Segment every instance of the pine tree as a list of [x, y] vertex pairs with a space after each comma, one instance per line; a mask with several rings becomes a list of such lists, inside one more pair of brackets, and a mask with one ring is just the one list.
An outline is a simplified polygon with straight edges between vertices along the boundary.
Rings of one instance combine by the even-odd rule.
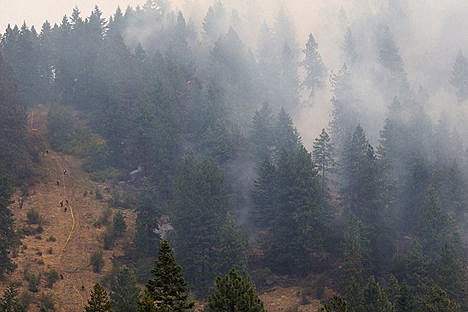
[[362, 300], [358, 307], [352, 307], [357, 312], [365, 312], [369, 311], [378, 312], [395, 312], [394, 308], [392, 304], [388, 299], [384, 291], [376, 280], [373, 276], [371, 276], [366, 287], [364, 289], [362, 295]]
[[468, 61], [462, 52], [463, 51], [459, 51], [456, 57], [453, 67], [452, 72], [452, 76], [450, 82], [455, 88], [457, 97], [460, 102], [464, 101], [468, 96]]
[[246, 241], [242, 231], [230, 214], [228, 210], [227, 192], [223, 175], [216, 165], [211, 161], [205, 161], [199, 164], [189, 157], [182, 164], [176, 177], [173, 206], [173, 223], [175, 234], [175, 248], [178, 258], [184, 269], [187, 280], [196, 292], [202, 296], [206, 295], [210, 286], [217, 275], [224, 274], [233, 266], [241, 267], [245, 265], [245, 257]]
[[159, 255], [152, 272], [154, 274], [154, 278], [148, 281], [143, 298], [139, 305], [139, 311], [160, 311], [164, 312], [177, 311], [188, 311], [192, 308], [194, 303], [189, 300], [189, 289], [184, 279], [181, 266], [176, 263], [175, 257], [172, 249], [166, 240], [162, 240], [160, 244]]
[[334, 295], [327, 304], [319, 306], [318, 312], [348, 312], [348, 305], [345, 299], [337, 295]]
[[2, 247], [0, 250], [0, 277], [7, 273], [11, 273], [16, 268], [15, 264], [10, 261], [10, 253], [18, 244], [18, 239], [13, 227], [14, 224], [13, 215], [8, 207], [12, 202], [10, 198], [13, 192], [13, 185], [8, 174], [4, 172], [2, 167], [0, 164], [0, 227], [2, 234], [0, 237], [0, 244]]
[[321, 185], [322, 195], [324, 195], [327, 182], [327, 174], [332, 168], [334, 164], [333, 151], [333, 146], [330, 138], [327, 132], [323, 128], [319, 137], [315, 139], [313, 147], [313, 157], [314, 163], [318, 171], [321, 176]]
[[451, 300], [450, 299], [445, 291], [440, 288], [440, 287], [436, 285], [429, 289], [429, 290], [424, 297], [422, 304], [418, 310], [418, 312], [461, 312], [459, 305]]
[[3, 312], [26, 312], [26, 308], [22, 306], [21, 302], [19, 302], [18, 295], [18, 286], [14, 285], [15, 284], [10, 284], [5, 290], [3, 296], [0, 300], [0, 311]]
[[[291, 154], [283, 152], [277, 162], [277, 169], [273, 171], [267, 169], [266, 174], [273, 174], [273, 178], [269, 181], [264, 177], [256, 183], [254, 192], [257, 202], [256, 212], [261, 214], [265, 213], [264, 209], [274, 209], [270, 216], [268, 236], [265, 243], [265, 258], [272, 270], [285, 274], [304, 274], [311, 269], [311, 248], [321, 249], [327, 232], [328, 218], [328, 204], [326, 198], [321, 196], [319, 180], [310, 153], [301, 145]], [[263, 219], [267, 218], [267, 215], [263, 215]], [[262, 204], [268, 204], [264, 208]]]
[[245, 311], [254, 312], [264, 312], [265, 310], [262, 302], [257, 295], [254, 283], [249, 278], [246, 273], [240, 274], [233, 268], [223, 277], [218, 277], [216, 280], [215, 285], [208, 298], [208, 303], [204, 311], [211, 312], [225, 311], [228, 312], [241, 312]]
[[115, 278], [111, 286], [111, 290], [110, 297], [112, 307], [112, 311], [117, 312], [136, 312], [139, 298], [139, 293], [140, 291], [136, 284], [136, 278], [134, 273], [127, 268], [125, 268], [119, 272]]
[[305, 56], [302, 64], [304, 67], [306, 72], [306, 76], [303, 82], [303, 86], [310, 90], [310, 97], [314, 97], [313, 96], [319, 87], [323, 86], [326, 75], [326, 69], [321, 57], [318, 51], [318, 45], [313, 35], [309, 33], [309, 37], [303, 52]]
[[109, 300], [108, 295], [105, 289], [98, 283], [97, 282], [94, 286], [92, 291], [90, 295], [90, 299], [88, 301], [88, 305], [84, 307], [86, 312], [110, 312], [111, 310], [111, 304]]

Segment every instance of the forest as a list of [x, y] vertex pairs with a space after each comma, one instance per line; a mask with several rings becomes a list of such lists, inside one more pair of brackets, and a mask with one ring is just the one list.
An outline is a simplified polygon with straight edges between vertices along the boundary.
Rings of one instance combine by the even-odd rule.
[[[22, 241], [10, 208], [14, 192], [25, 192], [37, 177], [45, 148], [82, 159], [82, 168], [96, 181], [113, 186], [112, 205], [119, 209], [136, 211], [135, 236], [118, 262], [110, 284], [97, 280], [84, 311], [193, 311], [195, 301], [204, 303], [203, 311], [267, 311], [258, 296], [259, 291], [282, 283], [300, 285], [321, 302], [317, 311], [391, 311], [468, 311], [468, 150], [466, 115], [468, 104], [468, 45], [461, 44], [437, 62], [450, 66], [444, 73], [433, 70], [428, 90], [415, 77], [428, 73], [404, 59], [406, 38], [397, 37], [413, 22], [405, 0], [391, 1], [357, 19], [337, 11], [339, 38], [334, 51], [323, 50], [312, 28], [302, 43], [297, 36], [292, 17], [284, 7], [270, 20], [234, 6], [232, 1], [214, 1], [204, 12], [174, 10], [167, 0], [149, 0], [140, 7], [117, 8], [112, 17], [105, 17], [97, 5], [90, 15], [76, 7], [58, 23], [9, 25], [0, 37], [0, 246], [0, 274], [5, 282], [15, 269], [14, 255]], [[0, 311], [27, 311], [15, 285], [9, 286], [0, 301]], [[31, 112], [46, 110], [47, 130], [42, 138], [31, 132]], [[104, 249], [112, 249], [114, 240], [125, 234], [126, 223], [114, 215], [113, 231], [104, 238]], [[339, 59], [339, 66], [326, 65], [327, 52]], [[54, 311], [53, 306], [40, 311]]]

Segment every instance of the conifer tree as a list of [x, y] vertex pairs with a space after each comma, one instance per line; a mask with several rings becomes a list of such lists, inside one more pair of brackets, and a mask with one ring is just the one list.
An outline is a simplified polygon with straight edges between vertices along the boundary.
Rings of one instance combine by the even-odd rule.
[[145, 293], [140, 302], [138, 311], [143, 312], [160, 311], [164, 312], [179, 311], [188, 311], [192, 308], [194, 303], [189, 300], [189, 290], [184, 278], [181, 266], [177, 264], [174, 254], [167, 240], [162, 240], [160, 244], [159, 255], [152, 272], [155, 277], [147, 282]]
[[112, 307], [112, 311], [117, 312], [136, 312], [139, 298], [139, 289], [136, 284], [136, 278], [134, 273], [127, 268], [125, 268], [118, 273], [113, 282], [111, 288], [110, 298]]
[[18, 286], [14, 285], [15, 284], [10, 284], [5, 290], [3, 295], [4, 296], [0, 298], [0, 311], [3, 312], [26, 312], [26, 308], [21, 305], [21, 302], [19, 302], [18, 295]]
[[462, 52], [463, 51], [459, 51], [454, 62], [452, 72], [452, 76], [450, 82], [455, 88], [457, 97], [460, 102], [464, 101], [468, 96], [468, 61]]
[[86, 312], [110, 312], [111, 310], [111, 303], [110, 303], [108, 295], [105, 289], [98, 283], [97, 282], [94, 286], [92, 291], [90, 295], [90, 299], [88, 301], [88, 305], [84, 307]]
[[429, 289], [429, 290], [424, 297], [421, 305], [417, 312], [461, 312], [459, 305], [451, 300], [445, 291], [436, 285]]
[[206, 295], [210, 286], [217, 275], [226, 273], [233, 266], [242, 267], [245, 263], [246, 240], [241, 229], [235, 222], [228, 210], [227, 192], [223, 175], [216, 165], [211, 161], [205, 161], [199, 164], [189, 157], [181, 166], [175, 181], [173, 224], [175, 233], [175, 249], [178, 254], [178, 258], [183, 267], [187, 280], [196, 292], [202, 296]]
[[303, 52], [305, 56], [302, 64], [304, 67], [306, 72], [306, 76], [302, 85], [310, 90], [310, 95], [311, 97], [315, 94], [316, 90], [324, 84], [324, 80], [326, 76], [326, 69], [321, 57], [318, 51], [318, 45], [313, 35], [309, 33], [309, 37]]
[[318, 312], [348, 312], [348, 305], [345, 299], [340, 296], [336, 295], [330, 299], [328, 303], [319, 306]]
[[358, 307], [354, 307], [356, 312], [365, 312], [369, 311], [378, 312], [395, 312], [394, 308], [392, 304], [388, 299], [384, 291], [379, 284], [375, 279], [374, 276], [371, 276], [366, 287], [363, 290], [362, 296], [362, 300]]
[[330, 138], [327, 132], [323, 128], [319, 137], [315, 139], [313, 147], [313, 157], [314, 163], [321, 177], [321, 188], [323, 196], [326, 187], [327, 179], [326, 175], [330, 171], [334, 164], [333, 153], [333, 146]]
[[15, 268], [15, 264], [10, 261], [10, 251], [18, 245], [18, 239], [14, 230], [13, 225], [14, 222], [13, 215], [8, 207], [12, 202], [10, 198], [13, 192], [13, 185], [9, 176], [9, 175], [4, 172], [2, 167], [0, 164], [0, 227], [2, 234], [0, 237], [0, 244], [2, 247], [0, 250], [0, 276], [2, 276], [6, 273], [12, 272]]
[[245, 311], [254, 312], [264, 312], [265, 310], [262, 302], [257, 295], [254, 283], [249, 278], [246, 273], [242, 274], [239, 274], [236, 269], [232, 268], [224, 277], [218, 277], [216, 280], [215, 285], [208, 298], [208, 304], [204, 311], [211, 312], [225, 311], [228, 312], [241, 312]]

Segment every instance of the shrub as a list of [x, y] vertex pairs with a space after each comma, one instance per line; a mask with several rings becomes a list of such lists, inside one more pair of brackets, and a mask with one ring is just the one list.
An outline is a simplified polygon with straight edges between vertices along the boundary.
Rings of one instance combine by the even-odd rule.
[[25, 273], [26, 275], [25, 277], [28, 282], [28, 290], [32, 292], [38, 292], [39, 288], [40, 280], [40, 274], [36, 275], [32, 273]]
[[47, 241], [50, 242], [55, 242], [56, 240], [57, 239], [53, 236], [49, 236], [51, 237], [47, 238]]
[[39, 305], [40, 311], [54, 311], [55, 309], [53, 300], [51, 296], [43, 293], [40, 297], [39, 300]]
[[58, 272], [54, 269], [51, 269], [46, 275], [46, 284], [48, 288], [52, 288], [54, 283], [58, 281], [59, 280], [59, 276]]
[[28, 224], [40, 224], [41, 222], [41, 218], [39, 212], [33, 208], [29, 210], [28, 209], [26, 216], [27, 216], [27, 220]]
[[125, 232], [127, 228], [127, 223], [126, 225], [125, 219], [122, 213], [119, 211], [118, 213], [114, 215], [113, 222], [113, 233], [115, 237], [119, 237]]
[[93, 268], [93, 272], [97, 273], [101, 272], [102, 269], [104, 265], [103, 255], [101, 251], [97, 252], [94, 252], [91, 256], [91, 257], [90, 261]]
[[102, 200], [103, 198], [102, 194], [98, 188], [96, 188], [95, 195], [96, 200]]

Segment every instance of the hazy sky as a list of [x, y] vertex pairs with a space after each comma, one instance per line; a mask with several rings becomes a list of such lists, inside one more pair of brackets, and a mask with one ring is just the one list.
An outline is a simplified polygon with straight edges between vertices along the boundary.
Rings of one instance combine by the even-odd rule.
[[116, 7], [120, 5], [124, 10], [128, 5], [135, 6], [144, 3], [146, 0], [0, 0], [0, 20], [1, 34], [8, 24], [22, 24], [24, 20], [29, 25], [34, 25], [39, 31], [43, 22], [47, 19], [52, 23], [60, 21], [65, 14], [70, 15], [73, 7], [78, 6], [83, 16], [89, 16], [93, 8], [96, 4], [103, 10], [105, 18], [111, 15], [115, 12]]

